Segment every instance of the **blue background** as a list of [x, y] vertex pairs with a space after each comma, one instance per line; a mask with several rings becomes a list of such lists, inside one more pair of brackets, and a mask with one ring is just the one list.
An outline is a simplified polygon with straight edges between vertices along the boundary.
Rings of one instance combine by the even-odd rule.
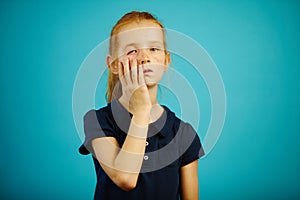
[[132, 10], [146, 10], [156, 15], [166, 27], [179, 31], [193, 38], [207, 50], [217, 65], [223, 78], [227, 95], [227, 118], [221, 137], [212, 152], [206, 157], [200, 160], [199, 173], [201, 199], [300, 199], [300, 161], [298, 155], [300, 151], [300, 109], [299, 105], [300, 89], [299, 73], [300, 69], [299, 47], [300, 43], [300, 1], [128, 1], [117, 1], [63, 1], [0, 1], [1, 47], [0, 59], [1, 69], [1, 138], [0, 199], [92, 199], [95, 185], [95, 174], [91, 157], [78, 155], [77, 149], [81, 142], [74, 125], [72, 113], [72, 90], [77, 71], [84, 59], [95, 46], [108, 37], [113, 24], [125, 13]]

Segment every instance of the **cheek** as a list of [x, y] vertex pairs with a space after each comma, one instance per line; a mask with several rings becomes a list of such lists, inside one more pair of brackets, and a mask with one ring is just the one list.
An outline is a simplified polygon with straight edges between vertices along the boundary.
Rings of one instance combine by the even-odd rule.
[[157, 63], [164, 64], [165, 62], [165, 54], [159, 54], [152, 57], [152, 59], [153, 63]]
[[136, 57], [136, 55], [126, 55], [127, 58], [131, 60], [135, 59]]

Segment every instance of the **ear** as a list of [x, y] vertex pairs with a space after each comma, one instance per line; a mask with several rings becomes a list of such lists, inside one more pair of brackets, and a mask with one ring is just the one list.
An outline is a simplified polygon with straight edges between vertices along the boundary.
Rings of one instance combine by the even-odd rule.
[[165, 62], [165, 66], [164, 71], [166, 71], [168, 69], [169, 65], [171, 62], [171, 57], [169, 52], [166, 52]]
[[118, 74], [118, 68], [117, 59], [113, 59], [109, 54], [106, 58], [106, 63], [108, 67], [111, 71], [113, 74]]

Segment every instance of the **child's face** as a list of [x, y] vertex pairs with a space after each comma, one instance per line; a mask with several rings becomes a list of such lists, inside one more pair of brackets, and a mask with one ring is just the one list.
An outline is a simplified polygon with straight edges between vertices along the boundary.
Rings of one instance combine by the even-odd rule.
[[116, 36], [115, 41], [116, 41], [114, 51], [115, 55], [112, 57], [118, 58], [119, 62], [127, 58], [130, 60], [136, 59], [139, 67], [141, 64], [143, 68], [145, 81], [148, 86], [158, 83], [162, 77], [163, 73], [167, 68], [170, 60], [169, 53], [166, 53], [165, 48], [163, 31], [159, 25], [151, 21], [144, 20], [138, 23], [133, 22], [122, 27], [121, 28]]

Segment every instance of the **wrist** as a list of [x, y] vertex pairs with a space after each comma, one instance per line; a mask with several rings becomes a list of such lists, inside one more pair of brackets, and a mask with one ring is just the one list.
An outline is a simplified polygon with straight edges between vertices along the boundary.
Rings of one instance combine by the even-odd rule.
[[148, 125], [150, 121], [150, 112], [144, 112], [142, 113], [137, 113], [133, 114], [132, 118], [132, 122], [138, 126], [143, 127], [148, 126]]
[[140, 121], [136, 122], [135, 119], [136, 118], [132, 118], [128, 133], [128, 136], [135, 137], [133, 138], [139, 139], [143, 139], [147, 138], [148, 126], [148, 125], [146, 122], [145, 124], [138, 122]]

